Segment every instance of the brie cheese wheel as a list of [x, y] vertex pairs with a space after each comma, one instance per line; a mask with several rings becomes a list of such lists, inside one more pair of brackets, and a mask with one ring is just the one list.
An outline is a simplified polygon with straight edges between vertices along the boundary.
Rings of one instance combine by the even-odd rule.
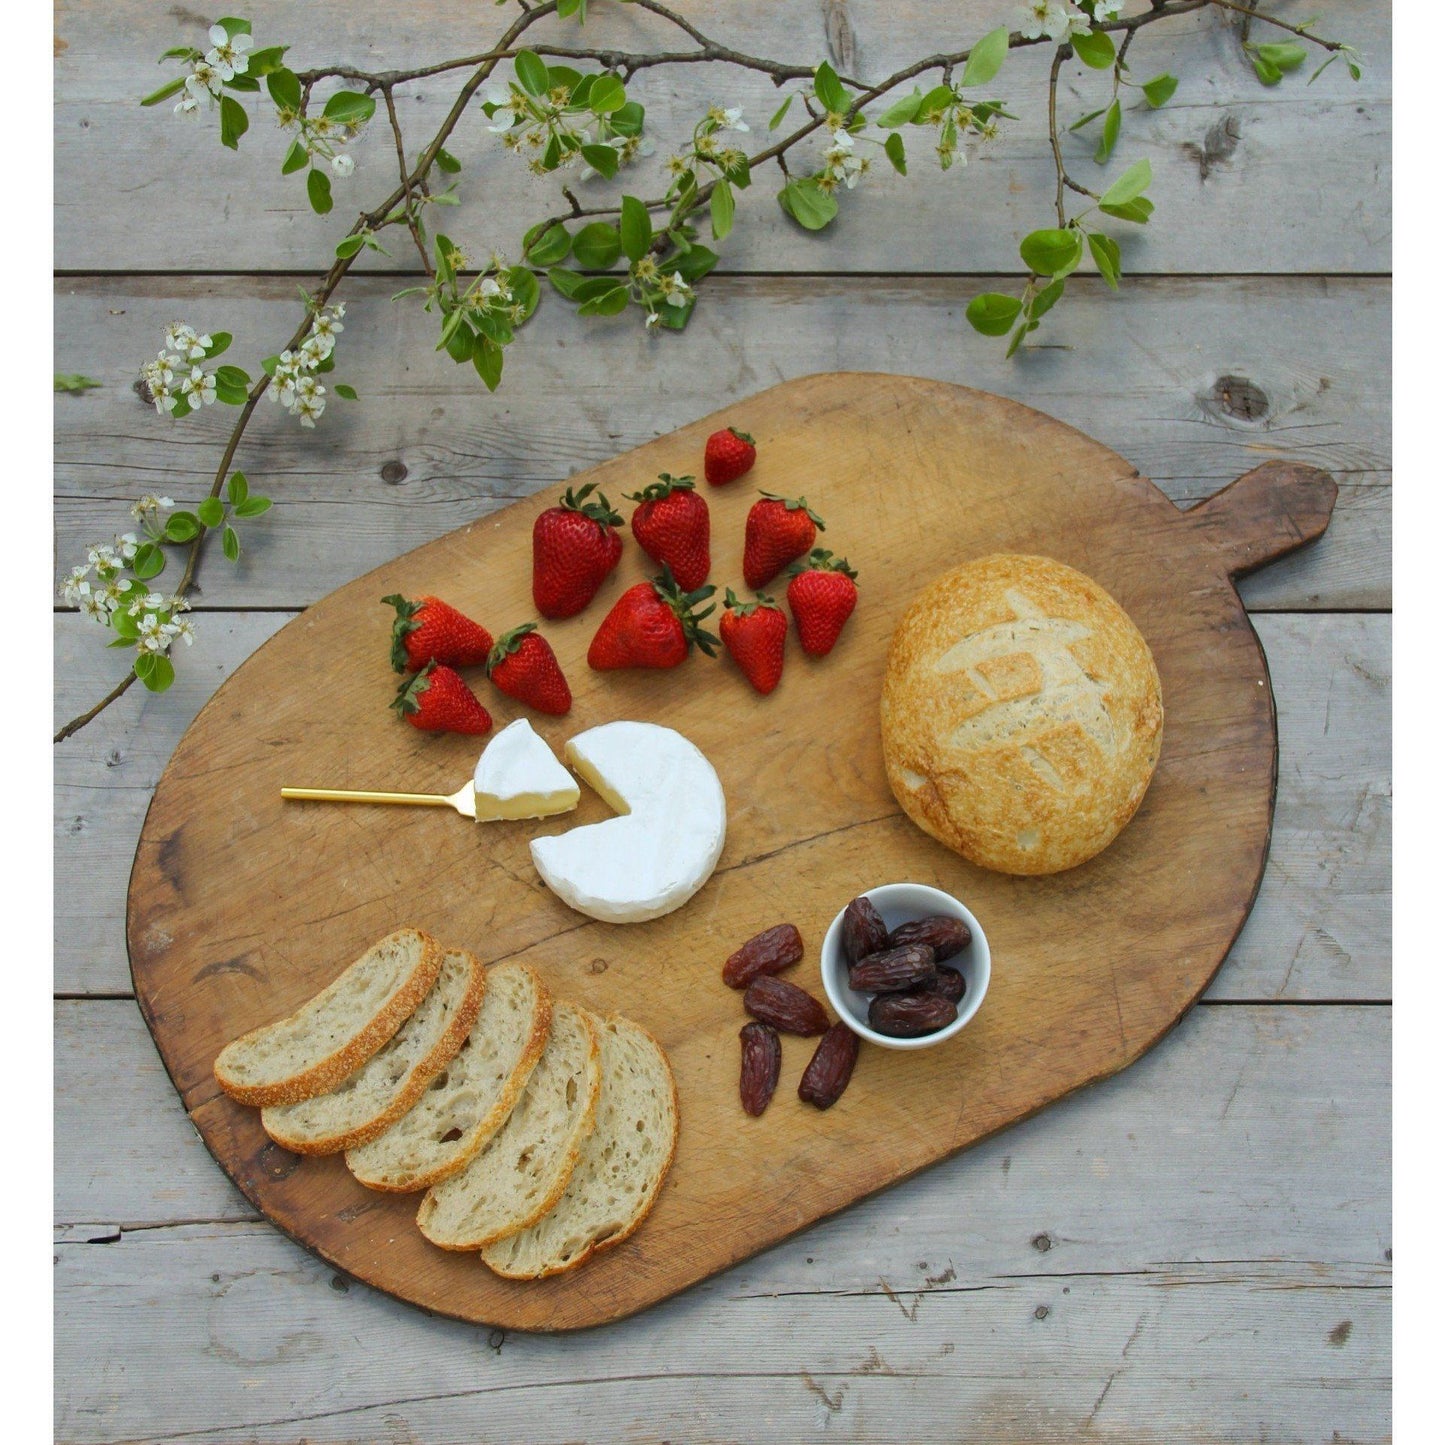
[[568, 764], [620, 814], [616, 817], [531, 841], [532, 858], [545, 883], [569, 906], [593, 918], [610, 922], [639, 922], [665, 915], [688, 901], [709, 878], [723, 849], [726, 825], [726, 801], [715, 770], [699, 749], [674, 729], [625, 720], [590, 729], [569, 740], [564, 751]]
[[473, 777], [477, 821], [539, 818], [574, 810], [580, 799], [580, 788], [543, 739], [536, 734], [526, 718], [516, 720], [494, 736], [480, 757]]

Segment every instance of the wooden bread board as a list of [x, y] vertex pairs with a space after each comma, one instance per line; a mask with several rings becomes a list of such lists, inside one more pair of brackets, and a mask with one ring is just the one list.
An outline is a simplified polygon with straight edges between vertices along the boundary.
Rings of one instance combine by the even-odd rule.
[[[1318, 536], [1329, 522], [1335, 484], [1319, 470], [1272, 461], [1185, 513], [1113, 452], [1054, 419], [994, 395], [909, 377], [824, 373], [778, 386], [585, 473], [618, 504], [661, 472], [696, 473], [713, 515], [713, 582], [740, 591], [743, 520], [759, 489], [806, 498], [829, 524], [821, 541], [859, 569], [860, 604], [832, 656], [809, 660], [791, 636], [783, 683], [768, 699], [754, 695], [728, 659], [694, 656], [674, 672], [594, 674], [584, 663], [590, 637], [620, 591], [655, 570], [629, 536], [622, 563], [581, 617], [543, 625], [575, 692], [570, 716], [530, 719], [557, 751], [574, 732], [618, 718], [664, 722], [698, 743], [717, 769], [730, 805], [727, 843], [714, 878], [682, 910], [644, 925], [605, 925], [570, 911], [544, 888], [530, 863], [529, 837], [608, 816], [587, 788], [577, 814], [538, 823], [473, 824], [446, 810], [282, 803], [281, 785], [452, 792], [470, 775], [483, 739], [422, 736], [391, 714], [386, 593], [442, 595], [498, 633], [530, 618], [531, 524], [562, 483], [414, 551], [329, 595], [279, 632], [224, 684], [187, 732], [158, 785], [138, 847], [129, 895], [128, 943], [137, 997], [170, 1075], [207, 1146], [249, 1199], [284, 1231], [353, 1277], [435, 1312], [507, 1328], [566, 1330], [627, 1316], [1129, 1064], [1175, 1025], [1216, 972], [1252, 905], [1268, 847], [1275, 779], [1274, 708], [1264, 656], [1230, 579]], [[652, 1214], [633, 1237], [573, 1273], [530, 1284], [501, 1281], [471, 1256], [434, 1249], [413, 1226], [419, 1196], [380, 1196], [355, 1184], [340, 1158], [298, 1159], [267, 1140], [257, 1114], [220, 1094], [211, 1064], [227, 1040], [293, 1010], [384, 932], [409, 922], [488, 960], [525, 958], [559, 996], [638, 1020], [663, 1043], [676, 1074], [682, 1124], [676, 1159]], [[1046, 879], [984, 873], [928, 838], [903, 817], [884, 781], [877, 700], [891, 628], [921, 585], [952, 564], [998, 550], [1049, 554], [1093, 576], [1130, 612], [1156, 655], [1166, 705], [1162, 762], [1137, 817], [1112, 846], [1084, 867]], [[813, 1041], [785, 1038], [782, 1084], [764, 1117], [750, 1120], [737, 1102], [741, 997], [720, 982], [722, 959], [753, 932], [787, 919], [801, 928], [810, 952], [790, 976], [822, 998], [816, 950], [833, 914], [862, 889], [900, 879], [930, 883], [959, 896], [983, 922], [993, 951], [993, 984], [979, 1016], [951, 1043], [910, 1053], [864, 1046], [849, 1092], [824, 1114], [794, 1093]], [[726, 489], [701, 483], [703, 440], [724, 423], [752, 432], [760, 449], [755, 471]], [[501, 726], [524, 712], [475, 672], [469, 679]]]

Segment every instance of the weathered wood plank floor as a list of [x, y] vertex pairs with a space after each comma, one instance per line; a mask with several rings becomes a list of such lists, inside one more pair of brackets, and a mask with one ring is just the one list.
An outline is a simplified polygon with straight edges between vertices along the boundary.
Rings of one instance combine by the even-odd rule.
[[[1271, 5], [1361, 46], [1366, 79], [1260, 87], [1214, 15], [1145, 33], [1130, 59], [1182, 76], [1174, 105], [1128, 113], [1121, 154], [1150, 156], [1159, 215], [1126, 249], [1122, 292], [1082, 279], [1048, 322], [1047, 346], [1008, 362], [962, 320], [973, 293], [1012, 276], [1019, 234], [1045, 220], [1053, 181], [1041, 111], [1043, 55], [1015, 57], [1018, 125], [947, 185], [871, 175], [826, 240], [790, 228], [763, 184], [752, 189], [697, 320], [683, 337], [649, 338], [625, 318], [586, 326], [545, 304], [515, 348], [496, 399], [434, 353], [430, 319], [391, 297], [407, 251], [350, 282], [338, 372], [364, 395], [307, 434], [267, 403], [239, 460], [283, 504], [250, 531], [240, 567], [208, 561], [200, 579], [200, 638], [164, 699], [132, 693], [56, 753], [55, 1185], [56, 1438], [67, 1442], [796, 1440], [1386, 1441], [1390, 1436], [1390, 6], [1383, 0]], [[1243, 584], [1270, 664], [1281, 720], [1279, 800], [1271, 855], [1256, 909], [1202, 1005], [1133, 1069], [637, 1318], [577, 1337], [504, 1336], [429, 1317], [341, 1278], [260, 1220], [210, 1159], [184, 1116], [131, 997], [122, 926], [126, 877], [150, 793], [183, 730], [222, 679], [301, 608], [384, 559], [776, 380], [837, 367], [935, 376], [1015, 396], [1098, 436], [1187, 506], [1269, 455], [1327, 466], [1342, 484], [1334, 523], [1320, 543]], [[137, 110], [161, 50], [202, 36], [201, 16], [129, 0], [61, 0], [56, 16], [56, 369], [99, 377], [103, 389], [56, 400], [56, 575], [120, 523], [141, 490], [196, 498], [230, 419], [219, 406], [171, 427], [130, 386], [172, 318], [233, 330], [237, 360], [253, 367], [294, 325], [296, 281], [314, 274], [356, 198], [389, 183], [392, 161], [380, 129], [361, 144], [357, 176], [331, 218], [312, 217], [263, 125], [232, 155], [162, 112]], [[958, 7], [931, 0], [716, 6], [690, 0], [679, 7], [743, 48], [880, 75], [956, 36]], [[383, 67], [473, 51], [498, 24], [490, 8], [265, 3], [248, 8], [261, 44], [292, 40], [298, 66], [339, 55]], [[465, 200], [454, 227], [471, 251], [508, 247], [551, 194], [507, 163], [477, 122], [457, 133]], [[125, 670], [88, 622], [56, 613], [57, 723], [95, 701]], [[641, 78], [661, 156], [694, 109], [698, 73]], [[653, 31], [641, 13], [597, 3], [587, 43], [634, 43]], [[731, 74], [714, 82], [759, 126], [777, 103], [771, 85]], [[407, 94], [402, 117], [418, 136], [450, 97], [444, 79]], [[1065, 111], [1089, 110], [1101, 79], [1066, 66]], [[970, 8], [970, 35], [1016, 8], [992, 0]]]

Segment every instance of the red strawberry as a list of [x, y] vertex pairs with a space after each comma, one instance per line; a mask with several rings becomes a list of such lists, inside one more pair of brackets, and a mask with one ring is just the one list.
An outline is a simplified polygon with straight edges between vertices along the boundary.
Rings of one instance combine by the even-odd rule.
[[541, 712], [557, 715], [567, 714], [572, 704], [571, 691], [550, 645], [535, 629], [535, 623], [527, 623], [502, 635], [493, 648], [487, 663], [488, 674], [501, 691]]
[[823, 656], [830, 652], [857, 602], [856, 573], [844, 559], [836, 559], [828, 550], [813, 550], [804, 563], [794, 568], [787, 594], [804, 650], [812, 656]]
[[714, 608], [695, 611], [696, 605], [715, 593], [715, 587], [708, 586], [683, 594], [667, 568], [660, 578], [633, 586], [623, 593], [601, 624], [589, 648], [588, 663], [595, 671], [628, 668], [672, 668], [683, 662], [694, 643], [709, 656], [715, 655], [716, 637], [702, 630], [699, 624]]
[[415, 676], [403, 684], [391, 706], [414, 727], [429, 732], [448, 732], [477, 735], [487, 733], [493, 725], [490, 715], [456, 672], [447, 666], [429, 663]]
[[694, 489], [694, 479], [689, 476], [676, 478], [664, 473], [639, 494], [625, 494], [639, 504], [631, 519], [631, 530], [644, 551], [655, 561], [670, 568], [679, 586], [686, 591], [696, 589], [705, 582], [710, 568], [710, 521], [707, 503]]
[[705, 445], [705, 476], [709, 485], [720, 486], [732, 482], [750, 470], [756, 460], [756, 444], [751, 436], [731, 426], [718, 431], [709, 436]]
[[493, 644], [492, 636], [480, 625], [465, 616], [455, 608], [433, 596], [424, 596], [414, 602], [392, 593], [381, 600], [395, 607], [397, 614], [392, 626], [391, 661], [395, 672], [418, 671], [432, 660], [450, 667], [474, 666], [485, 662]]
[[808, 506], [805, 498], [789, 499], [762, 492], [762, 500], [753, 504], [746, 519], [743, 570], [747, 585], [754, 590], [761, 589], [795, 559], [807, 553], [814, 543], [818, 531], [825, 530], [824, 522]]
[[623, 544], [617, 530], [623, 520], [600, 491], [592, 501], [586, 500], [596, 487], [591, 482], [574, 492], [569, 488], [556, 507], [549, 508], [538, 517], [533, 527], [533, 599], [544, 618], [563, 618], [582, 612], [621, 557]]
[[729, 588], [725, 600], [725, 609], [719, 620], [719, 629], [723, 643], [756, 691], [764, 696], [774, 690], [781, 678], [784, 660], [784, 648], [788, 627], [787, 617], [772, 599], [761, 595], [757, 603], [742, 603]]

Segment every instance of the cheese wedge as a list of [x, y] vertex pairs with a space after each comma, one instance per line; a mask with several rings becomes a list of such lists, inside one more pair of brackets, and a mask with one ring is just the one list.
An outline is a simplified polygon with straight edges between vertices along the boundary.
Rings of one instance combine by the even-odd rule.
[[551, 816], [576, 809], [580, 798], [580, 788], [543, 739], [536, 734], [525, 718], [516, 720], [494, 736], [479, 759], [474, 776], [476, 821], [527, 819]]
[[685, 904], [708, 880], [722, 852], [726, 828], [726, 802], [715, 770], [697, 747], [675, 730], [654, 724], [626, 721], [607, 724], [581, 733], [567, 743], [564, 754], [572, 768], [612, 806], [621, 816], [531, 841], [532, 857], [544, 881], [567, 905], [591, 917], [610, 922], [638, 922], [662, 916]]

